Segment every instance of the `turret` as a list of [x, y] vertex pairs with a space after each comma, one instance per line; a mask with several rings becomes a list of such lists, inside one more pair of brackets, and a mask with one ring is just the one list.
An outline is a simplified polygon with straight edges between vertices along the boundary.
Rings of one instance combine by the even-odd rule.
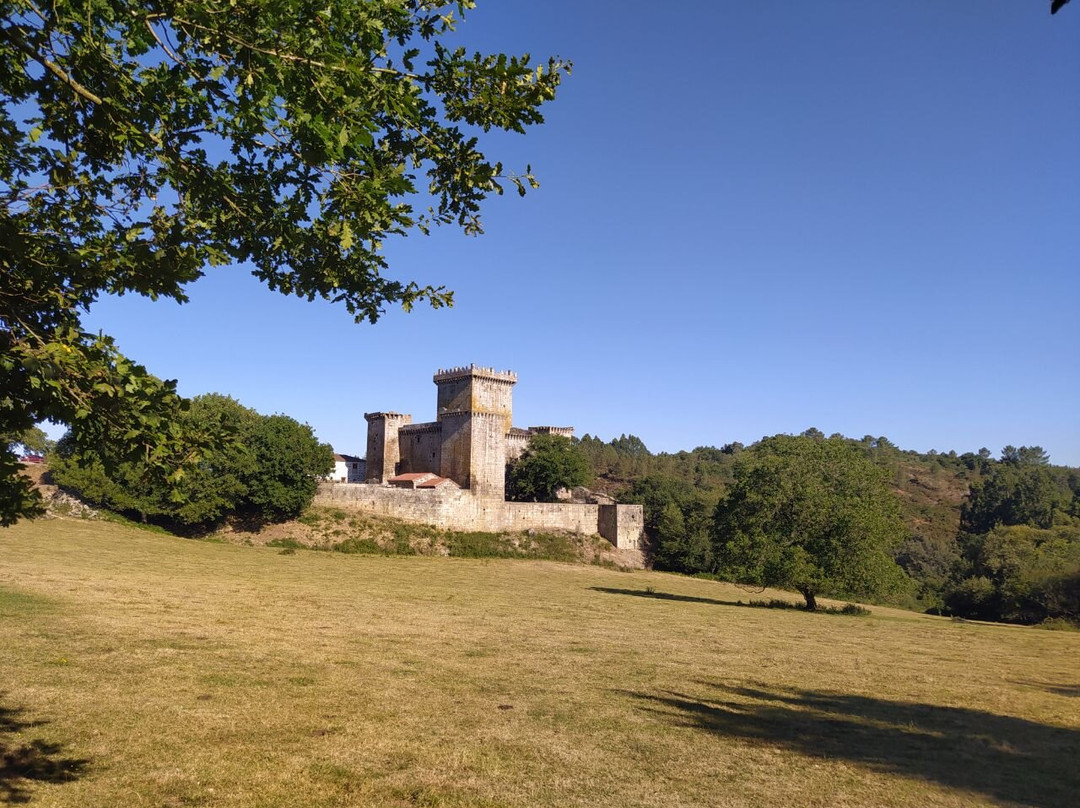
[[400, 427], [412, 423], [412, 415], [393, 412], [374, 412], [363, 415], [368, 423], [366, 475], [368, 483], [384, 483], [397, 474], [397, 469], [400, 459], [400, 452], [398, 432]]

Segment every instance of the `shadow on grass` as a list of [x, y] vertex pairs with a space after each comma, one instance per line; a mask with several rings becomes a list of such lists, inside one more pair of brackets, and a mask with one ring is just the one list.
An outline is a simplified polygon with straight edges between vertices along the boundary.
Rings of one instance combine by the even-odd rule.
[[805, 756], [853, 762], [875, 771], [926, 780], [945, 787], [978, 792], [989, 798], [1037, 808], [1074, 808], [1080, 788], [1080, 731], [1049, 726], [1028, 720], [969, 709], [888, 700], [818, 691], [765, 687], [734, 687], [700, 682], [710, 690], [706, 697], [668, 691], [646, 692], [619, 691], [641, 702], [642, 709], [668, 722], [723, 736], [778, 745]]
[[1050, 694], [1069, 697], [1080, 698], [1080, 684], [1052, 683], [1048, 683], [1031, 680], [1010, 680], [1012, 683], [1041, 690]]
[[617, 588], [593, 586], [589, 590], [610, 594], [616, 594], [663, 600], [729, 606], [744, 606], [751, 605], [740, 601], [722, 600], [702, 597], [682, 595], [648, 590]]
[[48, 783], [65, 783], [77, 779], [87, 767], [88, 761], [64, 756], [64, 748], [59, 744], [48, 743], [39, 739], [21, 743], [10, 737], [24, 730], [43, 725], [44, 721], [31, 721], [25, 718], [23, 710], [0, 705], [0, 803], [28, 803], [31, 799], [30, 784], [35, 782]]
[[777, 599], [766, 600], [732, 601], [693, 596], [680, 595], [656, 591], [650, 587], [644, 590], [593, 586], [590, 590], [599, 592], [673, 601], [754, 608], [792, 610], [817, 614], [859, 616], [871, 615], [871, 611], [864, 607], [851, 603], [840, 606], [827, 606], [819, 603], [816, 609], [810, 611], [803, 603]]

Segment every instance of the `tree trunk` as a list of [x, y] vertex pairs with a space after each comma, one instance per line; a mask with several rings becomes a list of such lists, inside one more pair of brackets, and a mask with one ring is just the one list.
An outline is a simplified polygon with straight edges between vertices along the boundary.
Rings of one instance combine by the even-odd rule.
[[816, 611], [817, 605], [815, 594], [812, 590], [807, 588], [799, 590], [804, 597], [806, 602], [806, 607], [808, 611]]

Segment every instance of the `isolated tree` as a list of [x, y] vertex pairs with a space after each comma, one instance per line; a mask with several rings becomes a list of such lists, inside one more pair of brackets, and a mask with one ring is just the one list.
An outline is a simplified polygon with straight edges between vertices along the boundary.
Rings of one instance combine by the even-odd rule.
[[589, 464], [584, 452], [568, 438], [558, 435], [534, 435], [521, 457], [512, 464], [508, 472], [508, 497], [515, 501], [538, 502], [555, 502], [558, 489], [584, 485], [589, 479]]
[[885, 594], [900, 584], [903, 575], [890, 554], [906, 536], [897, 500], [887, 485], [887, 475], [846, 441], [780, 435], [765, 439], [739, 455], [735, 468], [735, 482], [716, 510], [712, 532], [718, 573], [744, 584], [790, 588], [802, 593], [810, 610], [816, 609], [816, 595], [827, 594], [848, 597], [865, 597]]
[[[529, 169], [516, 176], [480, 152], [477, 136], [493, 127], [518, 132], [543, 120], [538, 108], [553, 96], [570, 64], [554, 58], [534, 65], [528, 56], [468, 54], [441, 41], [474, 0], [361, 0], [256, 2], [252, 0], [54, 0], [0, 0], [0, 422], [0, 435], [18, 432], [48, 418], [70, 426], [73, 458], [110, 439], [127, 459], [138, 457], [175, 478], [180, 464], [198, 459], [171, 426], [184, 406], [174, 388], [123, 357], [107, 336], [84, 333], [80, 316], [100, 295], [132, 293], [185, 301], [184, 287], [211, 266], [239, 262], [280, 293], [340, 302], [358, 320], [376, 321], [387, 305], [451, 304], [450, 291], [384, 276], [383, 241], [442, 223], [481, 233], [480, 206], [490, 194], [537, 185]], [[14, 475], [10, 451], [0, 446], [0, 521], [27, 512], [28, 487]]]

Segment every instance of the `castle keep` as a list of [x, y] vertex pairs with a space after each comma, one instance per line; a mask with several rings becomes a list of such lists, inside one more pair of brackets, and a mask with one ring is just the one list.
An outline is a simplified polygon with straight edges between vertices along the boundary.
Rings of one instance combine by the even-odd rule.
[[517, 381], [516, 373], [471, 365], [437, 372], [433, 379], [438, 389], [436, 421], [413, 424], [411, 415], [394, 412], [365, 413], [368, 426], [365, 483], [323, 483], [318, 500], [450, 529], [491, 531], [562, 530], [586, 534], [598, 533], [620, 549], [638, 549], [643, 535], [643, 513], [640, 505], [577, 503], [514, 503], [505, 501], [506, 464], [520, 456], [534, 434], [556, 434], [572, 437], [573, 428], [540, 426], [523, 429], [512, 426], [512, 390]]

